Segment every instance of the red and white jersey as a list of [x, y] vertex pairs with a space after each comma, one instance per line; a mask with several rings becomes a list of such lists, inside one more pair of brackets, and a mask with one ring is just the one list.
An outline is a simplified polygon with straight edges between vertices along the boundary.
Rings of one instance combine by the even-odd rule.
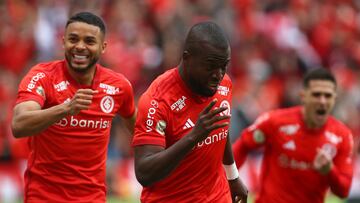
[[[303, 203], [307, 202], [316, 203], [323, 203], [326, 192], [330, 187], [333, 192], [340, 196], [347, 196], [351, 183], [353, 170], [352, 151], [353, 145], [352, 134], [348, 128], [334, 117], [330, 116], [325, 125], [319, 129], [308, 129], [303, 121], [302, 106], [278, 110], [261, 115], [254, 124], [244, 130], [239, 139], [233, 145], [234, 158], [238, 166], [242, 165], [250, 151], [264, 145], [264, 156], [262, 161], [260, 183], [260, 190], [257, 195], [256, 199], [256, 203]], [[326, 150], [332, 157], [334, 166], [328, 175], [323, 175], [314, 169], [313, 164], [316, 154], [319, 149]]]
[[[135, 134], [133, 140], [133, 146], [146, 145], [157, 145], [165, 148], [169, 147], [189, 133], [192, 129], [197, 121], [199, 114], [215, 97], [219, 100], [214, 107], [226, 106], [230, 109], [232, 84], [228, 76], [226, 75], [220, 85], [216, 94], [211, 97], [201, 97], [191, 92], [185, 85], [179, 74], [177, 68], [167, 71], [156, 79], [142, 96], [139, 101], [137, 119], [135, 126]], [[198, 143], [193, 149], [167, 177], [142, 190], [141, 201], [146, 203], [153, 202], [159, 203], [164, 202], [175, 202], [180, 203], [187, 202], [191, 203], [196, 202], [200, 202], [204, 203], [209, 202], [231, 202], [231, 197], [228, 184], [222, 164], [225, 146], [228, 135], [228, 126], [214, 131], [203, 141]], [[223, 113], [230, 115], [230, 110], [228, 110]]]
[[77, 90], [81, 88], [88, 88], [99, 91], [94, 96], [93, 101], [88, 110], [83, 110], [79, 114], [65, 117], [37, 135], [30, 137], [31, 145], [31, 152], [25, 174], [25, 200], [29, 202], [36, 202], [43, 200], [58, 202], [71, 202], [75, 201], [90, 202], [96, 201], [105, 202], [106, 195], [105, 176], [105, 166], [107, 150], [112, 119], [117, 114], [126, 118], [132, 116], [135, 110], [132, 87], [128, 80], [122, 75], [96, 64], [96, 72], [91, 86], [84, 86], [77, 83], [68, 72], [65, 61], [54, 61], [54, 62], [38, 64], [29, 71], [20, 84], [16, 104], [30, 100], [38, 102], [43, 110], [59, 104], [70, 101]]

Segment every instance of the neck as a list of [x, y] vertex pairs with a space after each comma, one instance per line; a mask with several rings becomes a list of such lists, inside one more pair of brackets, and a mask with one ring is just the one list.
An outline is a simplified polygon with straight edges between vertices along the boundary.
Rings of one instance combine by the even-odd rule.
[[189, 83], [188, 84], [188, 80], [185, 73], [183, 61], [181, 61], [178, 67], [179, 73], [179, 74], [181, 78], [184, 82], [188, 88], [189, 87], [191, 90], [190, 86], [191, 87]]
[[319, 126], [315, 124], [317, 123], [312, 122], [311, 118], [310, 118], [308, 113], [306, 112], [304, 106], [302, 109], [302, 113], [303, 119], [305, 124], [308, 129], [318, 129], [322, 127], [324, 125]]
[[77, 72], [73, 70], [68, 66], [67, 67], [68, 71], [72, 78], [80, 84], [83, 85], [91, 85], [95, 74], [96, 68], [95, 64], [94, 66], [85, 72]]

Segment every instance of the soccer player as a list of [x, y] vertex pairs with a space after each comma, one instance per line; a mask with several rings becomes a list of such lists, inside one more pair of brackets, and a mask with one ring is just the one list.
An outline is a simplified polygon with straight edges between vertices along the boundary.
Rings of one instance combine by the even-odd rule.
[[246, 202], [247, 190], [239, 178], [233, 158], [228, 136], [232, 85], [229, 76], [225, 74], [230, 58], [230, 50], [229, 43], [220, 27], [213, 22], [203, 22], [195, 25], [191, 28], [187, 36], [181, 62], [178, 67], [169, 70], [157, 78], [140, 98], [133, 142], [135, 154], [135, 170], [138, 181], [144, 186], [140, 200], [145, 203], [154, 202], [158, 203], [165, 202], [203, 202], [215, 202], [219, 203], [232, 202], [232, 197], [238, 201]]
[[105, 34], [105, 25], [101, 18], [91, 13], [85, 12], [80, 12], [71, 17], [67, 22], [63, 41], [65, 60], [41, 63], [33, 67], [22, 80], [19, 86], [18, 94], [12, 122], [12, 130], [15, 137], [22, 137], [31, 136], [31, 152], [25, 174], [25, 202], [105, 202], [106, 195], [105, 176], [105, 167], [107, 148], [112, 120], [115, 114], [119, 114], [131, 132], [135, 121], [135, 109], [132, 86], [124, 76], [101, 66], [97, 62], [100, 56], [106, 49]]
[[330, 188], [333, 193], [342, 198], [347, 197], [352, 180], [353, 166], [352, 154], [353, 140], [350, 130], [342, 123], [330, 115], [335, 103], [337, 82], [331, 72], [326, 69], [320, 68], [308, 72], [304, 78], [301, 96], [302, 105], [289, 108], [276, 110], [262, 114], [251, 126], [245, 129], [233, 146], [235, 160], [238, 167], [242, 166], [248, 153], [255, 148], [264, 147], [264, 156], [262, 161], [260, 189], [256, 198], [256, 203], [320, 203], [324, 202], [326, 192]]

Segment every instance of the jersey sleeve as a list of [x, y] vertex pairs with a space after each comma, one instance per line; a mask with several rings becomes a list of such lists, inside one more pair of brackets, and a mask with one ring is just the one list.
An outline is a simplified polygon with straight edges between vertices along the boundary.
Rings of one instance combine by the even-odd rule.
[[40, 104], [42, 108], [44, 104], [46, 99], [46, 80], [48, 79], [45, 73], [38, 68], [34, 67], [28, 72], [22, 80], [19, 85], [17, 98], [16, 100], [16, 104], [27, 101], [34, 101]]
[[270, 113], [265, 113], [261, 115], [260, 115], [253, 124], [244, 130], [242, 132], [240, 136], [233, 145], [233, 150], [234, 158], [238, 168], [241, 167], [245, 160], [249, 152], [257, 148], [259, 148], [269, 142], [269, 138], [271, 134], [272, 130], [271, 124]]
[[134, 114], [135, 110], [135, 106], [133, 89], [131, 83], [126, 79], [124, 79], [122, 90], [124, 93], [121, 98], [121, 106], [118, 111], [118, 114], [125, 118], [129, 118], [130, 117]]
[[151, 97], [145, 94], [140, 98], [138, 106], [138, 111], [135, 125], [134, 136], [132, 143], [133, 146], [144, 145], [156, 145], [164, 147], [166, 146], [165, 133], [168, 121], [166, 111], [166, 107], [163, 102], [159, 102], [158, 100]]
[[353, 148], [353, 135], [349, 132], [343, 137], [343, 141], [341, 143], [338, 147], [338, 152], [333, 160], [333, 166], [330, 172], [329, 176], [329, 180], [331, 191], [338, 196], [342, 198], [347, 197], [349, 192], [352, 180], [353, 172], [353, 154], [352, 156]]

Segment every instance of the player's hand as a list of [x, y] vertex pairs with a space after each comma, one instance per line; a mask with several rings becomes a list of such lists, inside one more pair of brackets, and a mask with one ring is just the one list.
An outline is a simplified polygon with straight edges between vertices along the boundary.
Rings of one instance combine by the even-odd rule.
[[319, 149], [317, 149], [317, 153], [313, 163], [313, 167], [322, 174], [327, 174], [330, 172], [332, 165], [332, 158], [330, 154], [323, 149], [321, 148]]
[[93, 95], [99, 92], [96, 90], [97, 91], [90, 89], [78, 89], [77, 91], [71, 100], [71, 101], [66, 104], [67, 106], [67, 111], [69, 115], [74, 115], [78, 114], [81, 110], [87, 110], [91, 104], [92, 103]]
[[191, 133], [191, 137], [192, 135], [196, 142], [196, 143], [201, 141], [205, 139], [213, 130], [221, 128], [226, 126], [229, 125], [229, 122], [217, 123], [220, 121], [225, 120], [230, 118], [230, 116], [226, 115], [220, 115], [221, 112], [225, 111], [229, 107], [223, 107], [212, 109], [217, 101], [217, 99], [214, 99], [214, 100], [210, 102], [208, 106], [204, 108], [204, 109], [200, 114], [196, 123]]
[[239, 177], [234, 180], [230, 180], [228, 181], [231, 192], [232, 197], [232, 201], [235, 203], [246, 203], [247, 201], [248, 192], [247, 188], [242, 182]]

